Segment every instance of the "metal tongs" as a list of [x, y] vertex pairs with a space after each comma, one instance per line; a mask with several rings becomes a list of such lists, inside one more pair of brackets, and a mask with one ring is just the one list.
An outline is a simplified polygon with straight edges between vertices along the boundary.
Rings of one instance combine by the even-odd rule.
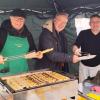
[[81, 50], [80, 55], [81, 53], [80, 57], [85, 56], [87, 56], [91, 54], [87, 52], [82, 52]]
[[[4, 61], [10, 61], [18, 59], [24, 58], [28, 59], [24, 56], [27, 54], [21, 54], [23, 55], [18, 55], [14, 56], [4, 57]], [[50, 49], [46, 49], [40, 52], [44, 53], [43, 54], [53, 51], [53, 48], [48, 48]], [[27, 53], [28, 54], [32, 53], [30, 54], [32, 54], [36, 51], [32, 51]]]

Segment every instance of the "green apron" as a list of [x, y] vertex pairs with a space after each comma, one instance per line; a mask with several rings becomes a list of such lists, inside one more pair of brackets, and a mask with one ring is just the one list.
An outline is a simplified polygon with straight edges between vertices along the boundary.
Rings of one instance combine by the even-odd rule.
[[[1, 55], [3, 55], [5, 57], [13, 56], [20, 55], [27, 53], [29, 49], [29, 45], [27, 39], [28, 38], [23, 38], [9, 35], [8, 34], [7, 39], [5, 43], [4, 47], [1, 53]], [[5, 61], [5, 63], [4, 64], [0, 64], [0, 70], [3, 69], [9, 70], [7, 71], [9, 72], [3, 73], [0, 72], [0, 77], [3, 76], [11, 75], [18, 74], [23, 72], [27, 72], [28, 71], [28, 67], [27, 60], [23, 58], [18, 58], [20, 59], [13, 60], [9, 61], [11, 60]]]

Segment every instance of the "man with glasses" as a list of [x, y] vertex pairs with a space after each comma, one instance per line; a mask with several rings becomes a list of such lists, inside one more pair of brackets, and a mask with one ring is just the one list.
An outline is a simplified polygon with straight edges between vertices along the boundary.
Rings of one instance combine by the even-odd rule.
[[[26, 57], [24, 58], [21, 58], [20, 56], [24, 54], [26, 54], [30, 51], [36, 50], [36, 45], [35, 47], [34, 41], [31, 34], [28, 30], [25, 24], [26, 14], [23, 10], [18, 9], [14, 9], [11, 13], [9, 19], [4, 21], [1, 25], [0, 32], [0, 55], [1, 53], [0, 60], [0, 76], [3, 76], [16, 74], [24, 72], [27, 72], [28, 70], [28, 66], [27, 61], [25, 58], [34, 58], [36, 58], [41, 59], [43, 55], [41, 52], [36, 52], [32, 53], [32, 55], [30, 54], [23, 56]], [[3, 57], [9, 57], [13, 59], [6, 59]], [[18, 59], [18, 54], [19, 56], [19, 57]]]

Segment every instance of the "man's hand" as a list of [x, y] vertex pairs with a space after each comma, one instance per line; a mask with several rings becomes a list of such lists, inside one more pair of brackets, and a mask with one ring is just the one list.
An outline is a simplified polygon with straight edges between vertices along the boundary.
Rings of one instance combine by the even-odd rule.
[[43, 57], [43, 53], [40, 51], [36, 52], [32, 52], [25, 55], [25, 58], [28, 59], [36, 58], [41, 59]]
[[78, 56], [81, 56], [81, 49], [79, 48], [75, 45], [73, 47], [73, 53]]
[[75, 55], [80, 56], [81, 56], [81, 50], [80, 49], [76, 49], [74, 52]]
[[4, 59], [2, 55], [0, 55], [0, 64], [4, 64]]
[[38, 51], [37, 53], [36, 51], [36, 58], [41, 59], [42, 59], [43, 55], [42, 51]]
[[76, 63], [80, 61], [80, 60], [79, 56], [75, 55], [73, 55], [72, 60], [73, 63]]
[[34, 52], [29, 53], [25, 55], [25, 58], [28, 59], [35, 58], [42, 59], [43, 55], [43, 54], [48, 53], [54, 50], [52, 49], [54, 48], [48, 48], [50, 49], [46, 49], [42, 51]]

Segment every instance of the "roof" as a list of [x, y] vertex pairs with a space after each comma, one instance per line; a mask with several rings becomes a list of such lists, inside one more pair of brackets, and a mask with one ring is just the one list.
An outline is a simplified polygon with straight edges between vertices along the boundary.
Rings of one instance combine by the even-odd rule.
[[38, 13], [42, 13], [40, 12], [45, 13], [53, 13], [51, 14], [64, 10], [62, 11], [67, 11], [68, 13], [72, 13], [75, 11], [73, 10], [78, 10], [82, 9], [83, 10], [84, 8], [91, 9], [98, 9], [96, 10], [100, 9], [100, 0], [0, 0], [0, 8], [1, 12], [3, 10], [7, 11], [8, 9], [8, 11], [12, 9], [17, 8], [27, 9], [27, 11], [32, 11]]

